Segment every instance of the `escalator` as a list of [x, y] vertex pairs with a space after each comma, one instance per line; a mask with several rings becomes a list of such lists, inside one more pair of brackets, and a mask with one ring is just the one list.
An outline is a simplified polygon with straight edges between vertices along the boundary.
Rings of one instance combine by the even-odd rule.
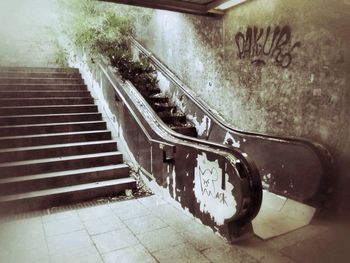
[[[126, 142], [128, 151], [150, 182], [159, 186], [194, 216], [232, 242], [253, 233], [254, 224], [253, 219], [262, 212], [262, 200], [271, 197], [266, 193], [271, 193], [279, 197], [285, 198], [283, 205], [292, 209], [294, 214], [305, 213], [304, 206], [301, 210], [296, 204], [305, 205], [306, 209], [317, 207], [321, 201], [328, 185], [331, 166], [331, 157], [322, 146], [305, 140], [280, 138], [234, 130], [215, 115], [182, 84], [180, 80], [137, 42], [133, 40], [133, 51], [147, 57], [161, 75], [169, 80], [171, 84], [166, 91], [160, 86], [160, 90], [149, 95], [137, 89], [128, 81], [123, 82], [116, 71], [102, 59], [97, 63], [91, 63], [86, 56], [75, 56], [71, 61], [72, 66], [78, 67], [97, 101], [116, 130], [116, 134]], [[186, 101], [185, 110], [178, 104], [176, 98]], [[205, 126], [197, 124], [199, 119], [203, 119]], [[261, 224], [266, 224], [266, 220]]]

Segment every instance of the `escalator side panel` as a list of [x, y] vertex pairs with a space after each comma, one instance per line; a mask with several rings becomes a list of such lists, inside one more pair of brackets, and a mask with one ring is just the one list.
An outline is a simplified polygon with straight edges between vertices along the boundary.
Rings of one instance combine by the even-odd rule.
[[277, 137], [254, 133], [245, 132], [236, 130], [231, 127], [215, 112], [214, 112], [194, 94], [165, 66], [143, 47], [134, 40], [133, 43], [133, 52], [146, 56], [149, 60], [156, 68], [161, 90], [172, 99], [170, 100], [181, 109], [196, 126], [198, 138], [217, 143], [230, 145], [243, 153], [245, 157], [250, 157], [256, 165], [259, 171], [264, 188], [269, 191], [298, 201], [314, 205], [320, 205], [329, 191], [327, 190], [332, 186], [334, 179], [332, 176], [332, 158], [327, 150], [323, 147], [311, 141], [301, 139]]

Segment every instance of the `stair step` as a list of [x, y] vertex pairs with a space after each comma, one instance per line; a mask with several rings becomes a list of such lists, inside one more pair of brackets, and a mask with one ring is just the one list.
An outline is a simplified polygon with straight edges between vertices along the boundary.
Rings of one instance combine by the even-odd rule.
[[42, 134], [28, 135], [16, 136], [4, 137], [0, 137], [0, 149], [3, 149], [12, 147], [25, 147], [45, 145], [54, 144], [60, 144], [81, 142], [85, 142], [103, 140], [111, 140], [111, 132], [107, 130], [91, 130], [93, 131], [72, 132], [62, 133]]
[[3, 106], [35, 106], [54, 105], [58, 105], [87, 104], [93, 104], [94, 102], [93, 98], [91, 97], [68, 97], [66, 98], [19, 98], [21, 99], [13, 98], [5, 98], [7, 99], [0, 98], [0, 105]]
[[138, 89], [138, 91], [143, 95], [141, 96], [148, 97], [159, 93], [162, 91], [158, 88], [148, 89], [144, 88], [146, 89]]
[[16, 71], [18, 72], [10, 71], [0, 71], [0, 78], [11, 78], [15, 77], [24, 78], [81, 78], [81, 74], [77, 72], [34, 72]]
[[178, 113], [172, 114], [170, 112], [166, 112], [166, 111], [164, 112], [159, 112], [158, 115], [165, 123], [173, 123], [175, 122], [186, 123], [186, 115], [182, 113]]
[[187, 136], [193, 137], [197, 137], [197, 132], [195, 127], [189, 127], [175, 126], [171, 126], [171, 129], [174, 130], [174, 131]]
[[83, 79], [81, 78], [20, 78], [16, 77], [18, 78], [0, 78], [0, 83], [5, 84], [84, 84]]
[[135, 180], [132, 178], [120, 178], [122, 179], [109, 180], [105, 181], [64, 187], [25, 193], [14, 195], [4, 196], [0, 198], [0, 206], [3, 213], [16, 212], [20, 212], [47, 208], [64, 204], [92, 199], [94, 198], [112, 196], [122, 192], [126, 189], [131, 189], [135, 188], [136, 184]]
[[102, 120], [102, 116], [101, 113], [95, 113], [79, 113], [57, 114], [34, 115], [24, 115], [4, 116], [0, 116], [0, 127], [2, 126], [32, 124], [37, 124], [54, 123], [71, 122], [94, 121]]
[[121, 152], [115, 151], [111, 152], [89, 154], [69, 156], [57, 157], [41, 159], [12, 162], [0, 163], [0, 178], [4, 178], [14, 176], [18, 176], [31, 175], [39, 173], [60, 171], [77, 169], [109, 165], [122, 163], [123, 160]]
[[89, 104], [85, 105], [56, 105], [52, 106], [48, 105], [40, 106], [27, 106], [15, 107], [17, 106], [11, 107], [0, 107], [0, 116], [24, 115], [49, 114], [73, 113], [81, 113], [96, 112], [98, 111], [98, 107], [96, 105], [92, 104]]
[[152, 105], [151, 103], [151, 107], [155, 110], [153, 111], [160, 112], [164, 112], [162, 111], [169, 112], [176, 111], [176, 107], [175, 106], [168, 103], [153, 103]]
[[165, 95], [161, 94], [163, 93], [159, 93], [157, 94], [152, 95], [148, 97], [147, 96], [147, 100], [150, 104], [153, 103], [158, 102], [162, 103], [166, 103], [169, 102], [169, 98]]
[[0, 163], [5, 162], [13, 162], [18, 161], [38, 159], [45, 158], [50, 158], [63, 156], [67, 156], [97, 153], [102, 152], [111, 152], [117, 150], [117, 145], [116, 141], [112, 140], [106, 141], [100, 141], [84, 142], [61, 144], [54, 144], [42, 146], [34, 146], [28, 147], [14, 148], [0, 149]]
[[81, 169], [64, 171], [23, 176], [6, 178], [0, 180], [0, 191], [1, 195], [7, 195], [40, 190], [67, 186], [100, 181], [110, 180], [129, 177], [129, 167], [124, 164], [113, 165], [103, 166]]
[[70, 97], [89, 97], [91, 96], [89, 91], [73, 91], [61, 90], [41, 91], [31, 91], [25, 90], [27, 91], [0, 91], [0, 98], [42, 98], [42, 97], [47, 98], [51, 98]]
[[69, 90], [74, 91], [81, 90], [86, 91], [87, 89], [86, 85], [82, 84], [1, 84], [0, 82], [0, 90], [28, 90], [38, 91], [43, 90]]
[[77, 122], [61, 123], [39, 124], [24, 125], [4, 126], [0, 126], [0, 137], [11, 136], [28, 135], [39, 134], [54, 133], [69, 132], [73, 132], [93, 130], [106, 130], [106, 123], [103, 121], [89, 121], [87, 122]]
[[[17, 212], [39, 209], [102, 197], [110, 196], [118, 194], [126, 189], [136, 189], [136, 181], [129, 177], [129, 167], [123, 163], [123, 156], [117, 149], [117, 142], [112, 139], [111, 132], [106, 129], [106, 122], [102, 120], [102, 116], [98, 111], [93, 99], [77, 69], [46, 68], [6, 67], [0, 67], [0, 213]], [[157, 93], [158, 90], [147, 91], [151, 94]]]
[[79, 73], [79, 69], [75, 68], [54, 68], [36, 67], [0, 67], [0, 72], [32, 72], [49, 73], [53, 73], [57, 72], [62, 73]]

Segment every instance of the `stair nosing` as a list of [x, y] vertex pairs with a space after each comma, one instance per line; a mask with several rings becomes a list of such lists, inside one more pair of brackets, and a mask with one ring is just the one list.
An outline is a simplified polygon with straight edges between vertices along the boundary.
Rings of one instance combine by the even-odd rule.
[[85, 93], [91, 93], [87, 90], [0, 90], [0, 93], [48, 93], [46, 92], [53, 93], [74, 93], [78, 92]]
[[102, 115], [101, 113], [97, 112], [79, 112], [77, 113], [61, 113], [43, 114], [25, 115], [2, 115], [1, 114], [0, 119], [13, 118], [33, 118], [43, 117], [47, 117], [70, 116], [76, 116], [95, 115]]
[[0, 184], [13, 183], [19, 182], [30, 181], [47, 178], [51, 178], [63, 176], [82, 174], [84, 173], [91, 172], [105, 171], [112, 170], [116, 169], [129, 168], [129, 166], [123, 163], [119, 164], [101, 166], [86, 168], [77, 169], [60, 171], [45, 173], [34, 174], [32, 175], [17, 176], [0, 179]]
[[38, 86], [82, 86], [86, 87], [86, 84], [74, 83], [26, 83], [0, 83], [0, 86], [30, 86], [28, 87], [35, 86], [33, 87]]
[[24, 135], [12, 136], [0, 137], [0, 140], [17, 139], [35, 138], [39, 137], [54, 136], [60, 136], [71, 135], [86, 134], [101, 133], [110, 132], [110, 131], [106, 129], [107, 130], [93, 130], [85, 131], [69, 132], [55, 133], [37, 134]]
[[81, 77], [71, 78], [55, 78], [51, 77], [47, 78], [43, 77], [0, 77], [0, 81], [3, 80], [44, 80], [58, 80], [56, 79], [63, 80], [61, 79], [70, 80], [82, 80], [82, 78]]
[[105, 123], [105, 121], [101, 120], [97, 121], [91, 121], [75, 122], [57, 123], [48, 123], [36, 124], [18, 125], [12, 125], [0, 126], [0, 128], [15, 128], [32, 127], [49, 126], [66, 125], [80, 124], [95, 123]]
[[40, 105], [16, 106], [0, 106], [0, 109], [15, 109], [30, 108], [28, 109], [35, 108], [59, 108], [76, 107], [81, 107], [98, 106], [94, 104], [69, 104], [67, 105]]
[[92, 99], [92, 97], [90, 96], [86, 97], [34, 97], [18, 98], [0, 98], [0, 100], [29, 100], [36, 99], [45, 100], [54, 99], [59, 100], [76, 99]]
[[0, 153], [18, 152], [34, 150], [42, 150], [58, 148], [73, 147], [82, 145], [83, 146], [87, 145], [104, 144], [117, 143], [117, 141], [115, 140], [102, 140], [100, 141], [87, 141], [71, 143], [57, 144], [53, 144], [36, 146], [20, 147], [12, 148], [8, 148], [0, 149]]
[[44, 190], [34, 191], [18, 194], [11, 195], [7, 195], [0, 197], [0, 202], [7, 202], [26, 199], [53, 195], [57, 194], [61, 194], [78, 191], [86, 190], [95, 188], [99, 187], [103, 187], [127, 183], [132, 183], [136, 180], [130, 177], [125, 177], [127, 178], [122, 178], [109, 180], [90, 183], [85, 184], [81, 184], [70, 186], [54, 188], [46, 189]]
[[114, 151], [110, 152], [102, 152], [90, 154], [82, 154], [78, 155], [66, 156], [47, 158], [37, 159], [20, 161], [0, 163], [0, 168], [8, 167], [12, 167], [24, 165], [38, 164], [47, 163], [58, 161], [66, 161], [80, 159], [80, 160], [85, 159], [87, 159], [97, 157], [106, 157], [115, 155], [119, 156], [123, 154], [119, 151]]
[[0, 141], [3, 140], [8, 140], [25, 139], [29, 139], [33, 138], [44, 137], [49, 136], [47, 137], [53, 136], [51, 137], [58, 136], [77, 135], [92, 134], [96, 133], [100, 133], [111, 132], [108, 130], [93, 130], [89, 131], [84, 131], [68, 132], [50, 133], [43, 133], [23, 135], [9, 136], [0, 137]]

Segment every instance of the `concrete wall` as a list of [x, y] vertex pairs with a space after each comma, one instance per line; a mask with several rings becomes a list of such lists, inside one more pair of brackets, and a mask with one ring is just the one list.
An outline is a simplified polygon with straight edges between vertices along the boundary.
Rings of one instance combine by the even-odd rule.
[[56, 0], [0, 0], [0, 66], [56, 66], [56, 54], [58, 46], [55, 35], [59, 26], [58, 13], [59, 6]]
[[339, 180], [335, 193], [338, 211], [341, 216], [349, 210], [350, 190], [350, 91], [349, 86], [350, 36], [348, 32], [350, 21], [350, 0], [333, 1], [325, 0], [252, 0], [229, 10], [223, 18], [202, 17], [164, 11], [154, 11], [149, 22], [137, 25], [137, 39], [151, 51], [175, 73], [212, 108], [218, 112], [235, 127], [242, 130], [284, 136], [294, 136], [308, 138], [323, 144], [329, 149], [335, 158]]

